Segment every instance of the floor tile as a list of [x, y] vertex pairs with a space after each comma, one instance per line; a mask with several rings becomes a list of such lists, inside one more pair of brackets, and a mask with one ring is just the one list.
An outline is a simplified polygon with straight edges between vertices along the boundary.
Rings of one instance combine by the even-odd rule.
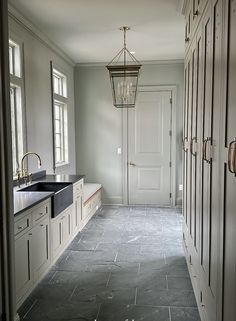
[[125, 304], [127, 305], [136, 303], [135, 302], [135, 298], [136, 292], [135, 288], [124, 288], [114, 287], [116, 288], [111, 287], [99, 286], [92, 285], [90, 286], [77, 286], [70, 299], [71, 301], [82, 302], [92, 302], [103, 303], [107, 302], [108, 303]]
[[106, 304], [102, 304], [97, 321], [153, 321], [169, 321], [169, 309], [164, 307], [153, 307], [128, 305]]
[[170, 310], [171, 314], [171, 321], [201, 321], [200, 318], [199, 313], [197, 308], [172, 308], [171, 306]]
[[138, 289], [137, 302], [138, 305], [164, 306], [170, 306], [191, 307], [196, 307], [196, 302], [195, 297], [193, 291], [173, 290], [161, 290], [156, 287], [149, 287], [151, 288]]
[[171, 289], [188, 290], [193, 290], [191, 281], [189, 277], [177, 277], [167, 276], [168, 288]]

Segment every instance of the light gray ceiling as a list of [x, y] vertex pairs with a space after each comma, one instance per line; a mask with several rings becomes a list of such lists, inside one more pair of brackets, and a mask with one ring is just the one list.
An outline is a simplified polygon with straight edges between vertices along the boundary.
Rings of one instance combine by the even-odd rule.
[[125, 25], [131, 26], [131, 31], [128, 32], [127, 39], [128, 49], [136, 52], [135, 57], [142, 61], [183, 59], [184, 55], [184, 19], [180, 12], [176, 11], [180, 0], [29, 0], [10, 0], [10, 2], [23, 16], [29, 20], [45, 34], [77, 63], [109, 62], [123, 45], [123, 36], [118, 27]]

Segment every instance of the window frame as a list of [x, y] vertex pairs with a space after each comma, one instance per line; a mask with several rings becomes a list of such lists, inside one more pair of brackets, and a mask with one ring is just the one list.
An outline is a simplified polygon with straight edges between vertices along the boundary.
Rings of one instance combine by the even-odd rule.
[[[13, 162], [15, 161], [15, 164], [13, 163], [13, 179], [16, 179], [17, 175], [16, 169], [20, 169], [20, 161], [22, 157], [26, 151], [27, 141], [26, 119], [25, 96], [25, 83], [24, 60], [24, 44], [19, 38], [14, 35], [10, 33], [9, 36], [9, 48], [12, 47], [12, 56], [9, 56], [9, 68], [10, 88], [10, 92], [9, 94], [11, 99], [11, 90], [14, 90], [14, 114], [17, 110], [17, 104], [20, 104], [18, 112], [20, 112], [20, 116], [15, 117], [15, 122], [14, 126], [16, 130], [14, 139], [16, 148], [15, 153], [12, 149]], [[12, 62], [12, 70], [10, 70], [10, 64], [11, 66], [10, 58]], [[10, 108], [12, 108], [12, 102], [10, 98]], [[14, 144], [13, 139], [11, 144]], [[21, 146], [19, 148], [19, 142]], [[20, 130], [20, 135], [18, 134]], [[12, 109], [11, 112], [12, 115]]]
[[[52, 115], [53, 137], [53, 167], [54, 173], [58, 167], [59, 168], [63, 166], [69, 165], [69, 151], [68, 128], [68, 89], [67, 80], [68, 78], [65, 72], [59, 67], [55, 65], [51, 62], [51, 79], [52, 101]], [[56, 133], [55, 116], [55, 106], [60, 106], [62, 113], [61, 118], [62, 125], [61, 129], [61, 133]], [[61, 161], [57, 161], [57, 156], [56, 149], [60, 147], [55, 146], [57, 145], [56, 138], [56, 134], [61, 134], [61, 141], [63, 158]], [[54, 75], [61, 79], [61, 89], [56, 91], [62, 94], [55, 93], [55, 88]]]

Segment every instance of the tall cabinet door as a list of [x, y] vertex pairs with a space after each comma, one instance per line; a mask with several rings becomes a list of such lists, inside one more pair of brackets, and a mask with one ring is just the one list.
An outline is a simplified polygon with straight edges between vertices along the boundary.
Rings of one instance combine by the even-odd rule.
[[219, 281], [218, 274], [220, 262], [220, 240], [219, 236], [220, 228], [220, 205], [219, 201], [221, 188], [219, 178], [220, 166], [220, 120], [222, 107], [221, 103], [222, 67], [222, 41], [223, 19], [223, 0], [213, 0], [205, 15], [203, 36], [204, 42], [203, 52], [204, 60], [204, 79], [203, 102], [203, 113], [202, 124], [203, 122], [202, 143], [203, 148], [202, 157], [202, 188], [201, 193], [202, 197], [201, 230], [201, 255], [200, 259], [202, 278], [202, 301], [206, 311], [209, 321], [215, 321], [217, 317], [217, 307], [218, 283]]
[[191, 228], [191, 196], [189, 190], [191, 187], [191, 156], [190, 152], [191, 130], [191, 124], [192, 110], [191, 106], [192, 96], [192, 57], [190, 53], [186, 62], [185, 69], [186, 84], [185, 93], [185, 108], [184, 131], [184, 147], [185, 151], [184, 160], [184, 209], [185, 223], [188, 230], [192, 229]]
[[198, 262], [200, 257], [201, 249], [201, 216], [202, 210], [201, 203], [202, 205], [201, 197], [202, 165], [202, 146], [201, 142], [202, 140], [202, 132], [203, 106], [202, 102], [203, 82], [203, 48], [203, 35], [201, 27], [196, 36], [196, 58], [195, 62], [196, 78], [195, 83], [196, 91], [195, 95], [196, 113], [196, 126], [194, 136], [195, 137], [194, 141], [195, 165], [194, 163], [195, 171], [195, 196], [193, 193], [192, 197], [195, 198], [193, 202], [195, 202], [195, 226], [194, 247]]
[[236, 60], [236, 39], [235, 35], [236, 31], [236, 1], [226, 1], [229, 7], [227, 12], [226, 10], [226, 20], [228, 20], [229, 35], [228, 38], [228, 59], [227, 84], [226, 115], [225, 126], [226, 124], [224, 147], [228, 147], [228, 164], [225, 162], [224, 169], [224, 220], [225, 224], [224, 229], [224, 241], [225, 239], [223, 258], [224, 258], [223, 265], [223, 269], [224, 273], [223, 278], [223, 282], [224, 286], [223, 291], [223, 314], [222, 321], [235, 321], [236, 315], [236, 251], [235, 247], [236, 243], [236, 174], [235, 176], [236, 168], [236, 145], [235, 141], [236, 133], [236, 86], [235, 88], [236, 80], [236, 72], [235, 68]]
[[211, 141], [211, 123], [212, 79], [212, 31], [211, 10], [211, 6], [209, 5], [205, 15], [203, 18], [203, 44], [204, 42], [203, 51], [204, 76], [203, 91], [203, 106], [202, 129], [202, 135], [201, 133], [202, 141], [203, 154], [202, 163], [202, 175], [201, 198], [201, 256], [200, 261], [203, 272], [207, 278], [209, 274], [209, 238], [210, 208], [209, 197], [210, 191], [210, 183], [211, 163], [207, 157], [207, 148]]

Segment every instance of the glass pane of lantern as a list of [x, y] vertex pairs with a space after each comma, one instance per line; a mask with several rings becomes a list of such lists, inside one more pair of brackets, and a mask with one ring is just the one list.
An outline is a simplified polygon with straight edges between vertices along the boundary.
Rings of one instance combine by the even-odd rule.
[[115, 76], [113, 73], [112, 78], [113, 93], [114, 105], [117, 107], [134, 107], [135, 103], [136, 96], [137, 84], [138, 79], [137, 74], [133, 75], [129, 74], [127, 75], [123, 73]]

